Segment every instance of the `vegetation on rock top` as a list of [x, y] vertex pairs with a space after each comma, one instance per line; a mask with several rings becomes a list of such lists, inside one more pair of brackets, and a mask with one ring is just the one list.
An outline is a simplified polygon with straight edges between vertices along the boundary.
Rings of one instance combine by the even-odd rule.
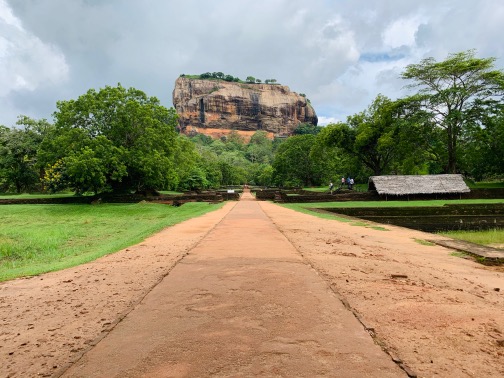
[[[262, 83], [262, 79], [257, 79], [252, 76], [248, 76], [244, 81], [237, 77], [227, 74], [220, 72], [215, 72], [211, 73], [207, 72], [199, 75], [191, 75], [181, 74], [180, 77], [184, 77], [192, 79], [218, 80], [223, 80], [229, 82], [233, 82], [254, 84], [254, 83], [258, 84]], [[277, 79], [267, 79], [263, 81], [266, 84], [277, 84]]]

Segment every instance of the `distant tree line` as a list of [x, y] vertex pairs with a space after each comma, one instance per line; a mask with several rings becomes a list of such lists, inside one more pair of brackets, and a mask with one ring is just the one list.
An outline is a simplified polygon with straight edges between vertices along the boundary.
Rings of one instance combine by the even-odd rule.
[[199, 134], [188, 137], [177, 133], [177, 115], [175, 110], [161, 106], [158, 100], [134, 88], [106, 87], [97, 91], [93, 89], [73, 100], [57, 102], [53, 123], [21, 116], [14, 127], [0, 126], [0, 192], [11, 192], [72, 190], [76, 193], [127, 192], [157, 190], [193, 190], [248, 183], [265, 186], [305, 186], [326, 184], [343, 176], [351, 176], [358, 182], [366, 182], [369, 175], [460, 173], [475, 180], [504, 178], [504, 73], [494, 68], [495, 58], [477, 58], [472, 50], [450, 55], [440, 63], [431, 58], [407, 66], [402, 76], [415, 91], [410, 96], [394, 100], [379, 94], [366, 109], [339, 122], [323, 127], [300, 123], [289, 138], [270, 139], [265, 131], [257, 131], [247, 143], [236, 130], [218, 140]]
[[[474, 50], [449, 55], [445, 61], [437, 62], [432, 58], [424, 59], [420, 63], [407, 66], [402, 76], [416, 92], [409, 96], [394, 101], [382, 95], [378, 95], [371, 105], [364, 111], [348, 117], [346, 121], [328, 125], [315, 135], [307, 132], [289, 139], [278, 150], [273, 162], [274, 174], [278, 183], [318, 184], [349, 175], [365, 182], [370, 175], [462, 173], [465, 177], [479, 181], [485, 179], [502, 179], [504, 175], [504, 73], [494, 68], [495, 58], [477, 58]], [[302, 171], [299, 161], [307, 168]]]

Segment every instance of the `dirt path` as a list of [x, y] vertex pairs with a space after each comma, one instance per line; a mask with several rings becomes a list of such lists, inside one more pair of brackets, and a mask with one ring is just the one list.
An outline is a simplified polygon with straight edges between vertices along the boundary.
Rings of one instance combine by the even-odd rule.
[[296, 250], [277, 229], [255, 201], [241, 201], [231, 211], [172, 271], [115, 329], [80, 361], [68, 371], [65, 377], [96, 377], [249, 376], [313, 377], [338, 373], [342, 376], [401, 377], [406, 376], [374, 342], [351, 312], [347, 311], [321, 277], [304, 262]]
[[[294, 212], [270, 203], [244, 202], [227, 204], [223, 209], [169, 228], [140, 244], [83, 266], [27, 279], [16, 280], [0, 284], [0, 377], [58, 376], [66, 371], [67, 376], [134, 376], [342, 376], [407, 376], [374, 342], [379, 344], [397, 361], [401, 360], [420, 377], [504, 377], [504, 272], [450, 255], [452, 251], [438, 246], [423, 246], [413, 240], [433, 237], [424, 233], [386, 226], [390, 232], [354, 226]], [[84, 355], [68, 372], [67, 367]]]

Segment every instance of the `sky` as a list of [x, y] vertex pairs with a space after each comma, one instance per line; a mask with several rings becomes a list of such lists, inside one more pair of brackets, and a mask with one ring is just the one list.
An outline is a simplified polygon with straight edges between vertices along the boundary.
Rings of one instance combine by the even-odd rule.
[[408, 64], [415, 64], [428, 57], [443, 61], [449, 54], [476, 48], [478, 57], [496, 57], [496, 68], [504, 69], [504, 1], [500, 0], [165, 0], [0, 0], [0, 125], [14, 126], [19, 115], [52, 121], [57, 101], [75, 99], [91, 88], [97, 89], [118, 84], [143, 90], [147, 95], [157, 97], [164, 106], [171, 107], [174, 82], [180, 74], [200, 74], [206, 72], [221, 72], [245, 79], [248, 75], [261, 79], [274, 79], [299, 93], [305, 93], [315, 109], [321, 125], [346, 120], [347, 116], [365, 110], [379, 93], [394, 99], [407, 94], [407, 82], [399, 77]]

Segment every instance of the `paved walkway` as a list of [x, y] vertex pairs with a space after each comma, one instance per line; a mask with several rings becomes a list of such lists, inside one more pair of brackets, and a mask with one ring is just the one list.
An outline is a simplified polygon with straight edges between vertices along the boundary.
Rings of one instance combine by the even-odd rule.
[[246, 192], [226, 216], [171, 272], [134, 310], [76, 364], [65, 373], [64, 377], [230, 377], [243, 376], [314, 377], [319, 376], [342, 377], [402, 377], [406, 376], [373, 341], [369, 334], [328, 288], [325, 281], [304, 262], [292, 244], [282, 235], [250, 194]]

